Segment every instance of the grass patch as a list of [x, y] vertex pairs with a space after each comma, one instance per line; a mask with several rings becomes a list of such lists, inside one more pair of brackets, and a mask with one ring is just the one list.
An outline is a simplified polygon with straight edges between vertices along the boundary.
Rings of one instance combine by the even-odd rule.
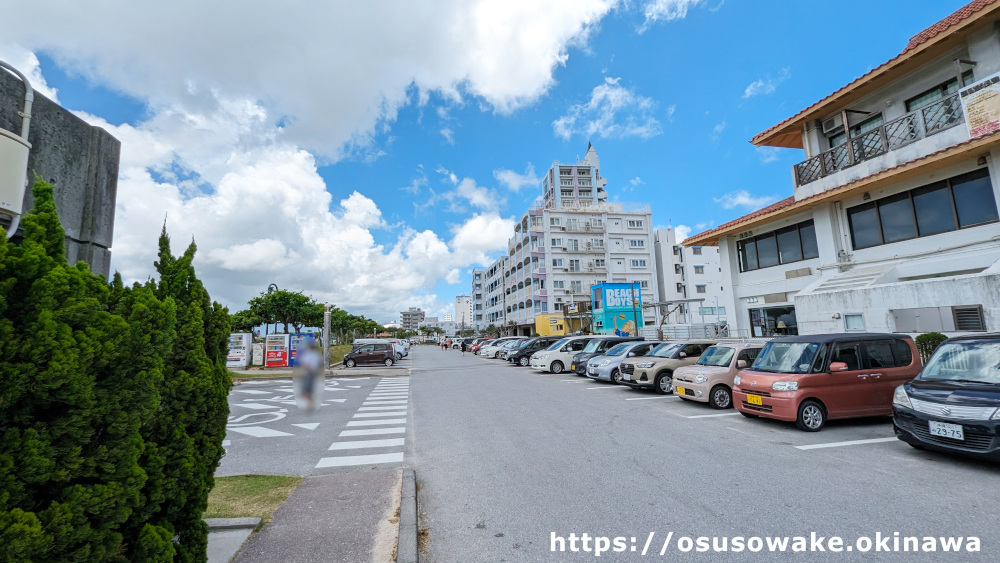
[[274, 512], [287, 498], [303, 479], [299, 477], [260, 475], [239, 475], [241, 476], [216, 477], [214, 487], [209, 494], [207, 510], [204, 514], [205, 518], [261, 517], [263, 522], [270, 522]]
[[352, 350], [352, 345], [337, 345], [335, 346], [331, 346], [330, 351], [331, 361], [331, 365], [336, 364], [342, 361], [344, 356]]

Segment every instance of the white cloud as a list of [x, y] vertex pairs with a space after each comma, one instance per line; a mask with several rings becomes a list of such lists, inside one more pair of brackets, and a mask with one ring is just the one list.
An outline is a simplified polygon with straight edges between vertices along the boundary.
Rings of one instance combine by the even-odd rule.
[[763, 146], [761, 147], [757, 147], [756, 152], [760, 160], [761, 164], [768, 164], [779, 160], [780, 156], [780, 149], [776, 147], [771, 147]]
[[683, 225], [678, 225], [674, 228], [675, 232], [676, 241], [679, 243], [690, 236], [692, 229], [691, 227], [681, 224]]
[[718, 140], [721, 136], [721, 135], [725, 130], [727, 126], [726, 120], [714, 125], [711, 137], [713, 141], [714, 140]]
[[436, 2], [398, 2], [389, 11], [379, 2], [314, 2], [262, 5], [235, 10], [231, 4], [186, 0], [124, 8], [114, 0], [86, 2], [56, 0], [27, 3], [4, 14], [4, 42], [30, 52], [45, 52], [71, 72], [150, 103], [152, 108], [177, 107], [190, 114], [212, 113], [219, 99], [248, 99], [265, 105], [272, 125], [283, 123], [282, 135], [293, 144], [334, 160], [371, 145], [406, 103], [427, 103], [431, 91], [458, 103], [468, 96], [496, 111], [506, 114], [535, 101], [554, 84], [553, 71], [568, 60], [570, 48], [584, 47], [594, 29], [619, 0], [440, 0]]
[[[16, 44], [0, 44], [0, 59], [8, 63], [26, 76], [33, 90], [59, 104], [57, 89], [49, 86], [41, 73], [39, 61], [36, 54]], [[1, 73], [7, 70], [0, 70]]]
[[445, 139], [449, 145], [455, 145], [454, 138], [454, 132], [451, 128], [445, 127], [440, 130], [440, 133]]
[[647, 0], [643, 6], [645, 21], [639, 29], [639, 33], [643, 33], [650, 25], [659, 21], [672, 21], [686, 18], [689, 9], [702, 4], [704, 0]]
[[[597, 136], [604, 138], [616, 138], [637, 137], [647, 139], [662, 133], [660, 123], [653, 117], [657, 104], [652, 98], [642, 96], [619, 84], [620, 78], [607, 77], [604, 82], [592, 90], [590, 100], [586, 103], [571, 106], [566, 114], [553, 122], [554, 133], [567, 141], [576, 133], [588, 139]], [[673, 112], [673, 105], [668, 110], [668, 118]]]
[[410, 185], [399, 189], [402, 190], [413, 195], [418, 195], [422, 187], [427, 186], [428, 180], [426, 176], [421, 175], [411, 181]]
[[746, 190], [740, 190], [728, 193], [719, 198], [712, 198], [715, 202], [721, 204], [724, 209], [732, 209], [736, 207], [741, 207], [749, 209], [759, 209], [777, 201], [776, 196], [756, 196], [752, 195]]
[[769, 95], [776, 91], [778, 85], [790, 78], [790, 68], [782, 68], [777, 79], [765, 78], [758, 79], [747, 86], [742, 97], [745, 99], [759, 95]]
[[525, 187], [536, 187], [540, 185], [542, 180], [535, 172], [533, 165], [529, 163], [524, 173], [520, 174], [511, 170], [505, 169], [500, 169], [494, 170], [493, 174], [494, 178], [509, 190], [518, 193]]

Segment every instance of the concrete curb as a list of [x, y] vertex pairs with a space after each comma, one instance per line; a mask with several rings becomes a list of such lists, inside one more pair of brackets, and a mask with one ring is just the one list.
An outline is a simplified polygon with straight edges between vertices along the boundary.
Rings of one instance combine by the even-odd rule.
[[241, 518], [206, 518], [205, 521], [208, 524], [210, 532], [211, 531], [246, 529], [255, 529], [261, 524], [261, 518], [257, 517], [245, 517]]
[[398, 541], [396, 557], [396, 563], [418, 563], [418, 521], [416, 483], [415, 472], [411, 469], [403, 470], [402, 483]]

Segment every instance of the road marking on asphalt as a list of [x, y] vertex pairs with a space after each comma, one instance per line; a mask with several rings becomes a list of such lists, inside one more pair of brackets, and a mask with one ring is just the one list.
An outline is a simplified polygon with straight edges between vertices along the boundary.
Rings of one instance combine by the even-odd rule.
[[563, 382], [580, 383], [584, 383], [585, 381], [577, 379], [565, 379], [559, 381]]
[[378, 385], [373, 389], [378, 390], [389, 390], [404, 389], [408, 389], [410, 385], [404, 385], [394, 384], [392, 385]]
[[615, 386], [605, 385], [603, 386], [595, 387], [591, 387], [585, 388], [589, 390], [606, 389], [615, 389], [619, 388]]
[[405, 416], [408, 412], [405, 410], [395, 410], [393, 411], [388, 411], [369, 413], [359, 413], [355, 414], [352, 418], [374, 418], [390, 416]]
[[259, 403], [236, 403], [232, 406], [238, 406], [242, 407], [256, 410], [267, 409], [275, 409], [280, 408], [276, 405], [265, 404]]
[[390, 425], [399, 424], [406, 424], [406, 418], [398, 418], [396, 419], [374, 420], [368, 420], [350, 421], [347, 423], [347, 427], [370, 426]]
[[644, 400], [667, 399], [680, 399], [676, 396], [661, 396], [659, 397], [648, 397], [634, 398], [624, 399], [627, 401]]
[[245, 384], [258, 385], [262, 385], [272, 383], [271, 381], [247, 381], [243, 383]]
[[397, 390], [375, 390], [371, 392], [371, 395], [381, 395], [402, 394], [407, 394], [409, 391], [409, 389], [399, 389]]
[[866, 439], [829, 443], [815, 444], [799, 446], [795, 446], [796, 449], [805, 450], [818, 449], [836, 447], [865, 444], [889, 442], [893, 442], [899, 440], [895, 437], [891, 437], [889, 438]]
[[404, 400], [377, 400], [373, 401], [365, 401], [362, 406], [380, 405], [407, 404], [408, 401]]
[[222, 446], [227, 446], [231, 445], [231, 441], [227, 439], [226, 439], [222, 441]]
[[290, 436], [294, 435], [292, 434], [271, 429], [259, 426], [249, 426], [251, 427], [235, 428], [228, 428], [229, 431], [239, 432], [240, 433], [255, 437], [269, 437]]
[[366, 400], [388, 400], [407, 399], [409, 394], [391, 394], [389, 395], [369, 395]]
[[392, 453], [390, 454], [382, 454], [355, 456], [348, 456], [323, 458], [317, 463], [316, 468], [335, 467], [363, 465], [390, 463], [399, 463], [403, 462], [404, 453]]
[[363, 406], [358, 409], [360, 411], [376, 411], [397, 410], [402, 407], [396, 406], [371, 406], [367, 407]]
[[329, 402], [338, 402], [343, 403], [341, 402], [346, 402], [346, 399], [330, 399], [326, 401]]
[[404, 438], [393, 438], [389, 439], [383, 439], [356, 441], [338, 442], [332, 444], [328, 450], [362, 449], [385, 447], [396, 447], [404, 445]]
[[703, 415], [685, 416], [684, 418], [692, 419], [705, 418], [715, 417], [736, 416], [741, 414], [738, 412], [732, 412], [728, 413], [713, 414]]
[[352, 389], [359, 389], [362, 387], [360, 386], [345, 386]]
[[388, 434], [404, 434], [406, 429], [403, 427], [398, 427], [394, 428], [382, 428], [372, 429], [350, 430], [342, 431], [339, 436], [341, 437], [358, 436]]
[[255, 390], [237, 390], [236, 392], [240, 393], [256, 395], [271, 394], [271, 392], [269, 391]]

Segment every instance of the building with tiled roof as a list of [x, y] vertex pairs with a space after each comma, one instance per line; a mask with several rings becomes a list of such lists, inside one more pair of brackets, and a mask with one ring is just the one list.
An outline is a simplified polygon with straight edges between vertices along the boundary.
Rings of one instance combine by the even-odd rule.
[[918, 332], [968, 332], [1000, 329], [1000, 194], [1000, 25], [1000, 0], [976, 0], [912, 37], [899, 55], [753, 138], [753, 145], [804, 149], [804, 160], [792, 167], [793, 196], [683, 241], [685, 245], [718, 245], [726, 280], [732, 286], [729, 321], [738, 332], [751, 336], [852, 331]]

